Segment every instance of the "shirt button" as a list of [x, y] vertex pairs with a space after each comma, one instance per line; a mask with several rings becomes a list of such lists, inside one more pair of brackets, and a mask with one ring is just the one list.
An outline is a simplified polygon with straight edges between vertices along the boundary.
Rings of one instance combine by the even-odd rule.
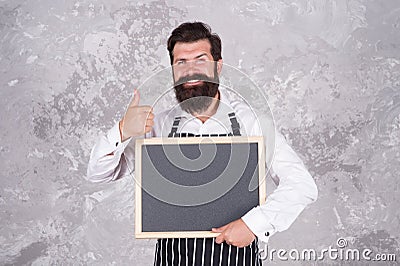
[[268, 232], [266, 232], [265, 235], [267, 237], [271, 234]]
[[119, 142], [117, 142], [116, 141], [115, 146], [118, 146]]

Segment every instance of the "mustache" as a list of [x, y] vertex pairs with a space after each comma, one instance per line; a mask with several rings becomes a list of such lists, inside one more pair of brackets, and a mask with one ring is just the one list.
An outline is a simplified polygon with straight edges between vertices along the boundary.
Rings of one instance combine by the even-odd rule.
[[183, 110], [191, 114], [204, 112], [211, 104], [213, 99], [217, 93], [219, 84], [211, 82], [202, 82], [202, 83], [191, 87], [185, 88], [183, 84], [175, 86], [175, 94], [178, 101], [182, 109]]
[[192, 74], [194, 75], [190, 75], [182, 77], [174, 83], [174, 86], [177, 86], [185, 83], [192, 80], [197, 80], [206, 82], [217, 83], [219, 82], [219, 79], [217, 75], [216, 78], [212, 78], [204, 74]]

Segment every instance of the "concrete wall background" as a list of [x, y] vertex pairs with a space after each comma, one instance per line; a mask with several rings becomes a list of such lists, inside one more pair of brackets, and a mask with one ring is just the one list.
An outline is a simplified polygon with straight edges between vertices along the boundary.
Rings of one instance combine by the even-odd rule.
[[[396, 0], [353, 0], [211, 1], [108, 1], [104, 0], [56, 1], [44, 0], [30, 1], [0, 1], [0, 163], [1, 167], [0, 204], [0, 264], [35, 264], [152, 265], [155, 241], [133, 239], [134, 204], [133, 179], [129, 178], [107, 185], [93, 185], [84, 180], [89, 153], [96, 137], [105, 132], [121, 117], [135, 87], [156, 70], [168, 66], [169, 62], [165, 44], [170, 31], [183, 21], [201, 20], [210, 24], [223, 40], [224, 62], [246, 72], [267, 95], [278, 126], [296, 151], [300, 154], [318, 184], [320, 195], [318, 201], [305, 210], [290, 229], [271, 238], [269, 248], [311, 248], [320, 249], [335, 245], [338, 237], [346, 237], [351, 248], [370, 248], [376, 252], [399, 254], [400, 192], [400, 2]], [[324, 264], [339, 264], [340, 261], [325, 260]]]

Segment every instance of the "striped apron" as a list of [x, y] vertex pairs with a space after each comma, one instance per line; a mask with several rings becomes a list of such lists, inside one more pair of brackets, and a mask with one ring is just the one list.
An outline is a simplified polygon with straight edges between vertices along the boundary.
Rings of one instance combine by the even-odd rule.
[[[220, 244], [215, 243], [215, 238], [168, 238], [166, 239], [158, 239], [156, 245], [154, 264], [156, 266], [165, 266], [169, 265], [178, 266], [214, 266], [218, 265], [225, 266], [235, 266], [239, 265], [248, 266], [257, 266], [262, 264], [258, 254], [258, 242], [257, 238], [248, 246], [241, 248], [224, 243]], [[176, 133], [182, 117], [175, 117], [171, 130], [168, 137], [198, 137], [203, 136], [207, 137], [230, 136], [240, 136], [240, 127], [238, 123], [234, 112], [228, 114], [231, 123], [232, 133], [224, 134], [197, 135], [190, 133]]]

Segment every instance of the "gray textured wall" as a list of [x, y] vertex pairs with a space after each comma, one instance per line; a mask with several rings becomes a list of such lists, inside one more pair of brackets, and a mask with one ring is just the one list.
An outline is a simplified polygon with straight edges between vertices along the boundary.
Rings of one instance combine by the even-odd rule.
[[[93, 185], [84, 180], [89, 153], [96, 137], [105, 132], [119, 119], [131, 97], [133, 88], [156, 70], [169, 65], [165, 42], [170, 31], [182, 21], [201, 20], [207, 22], [223, 38], [223, 55], [225, 62], [246, 72], [267, 95], [278, 126], [303, 159], [317, 182], [320, 193], [318, 201], [305, 210], [290, 229], [271, 238], [270, 248], [309, 248], [322, 249], [335, 244], [338, 237], [345, 237], [353, 248], [368, 247], [378, 252], [400, 253], [400, 213], [398, 205], [400, 198], [400, 2], [396, 0], [349, 0], [213, 1], [122, 1], [90, 0], [68, 1], [39, 0], [35, 1], [3, 0], [0, 4], [0, 137], [1, 178], [0, 193], [0, 264], [82, 264], [151, 265], [155, 241], [134, 239], [133, 179], [129, 178], [107, 185]], [[336, 263], [326, 259], [323, 264]]]

